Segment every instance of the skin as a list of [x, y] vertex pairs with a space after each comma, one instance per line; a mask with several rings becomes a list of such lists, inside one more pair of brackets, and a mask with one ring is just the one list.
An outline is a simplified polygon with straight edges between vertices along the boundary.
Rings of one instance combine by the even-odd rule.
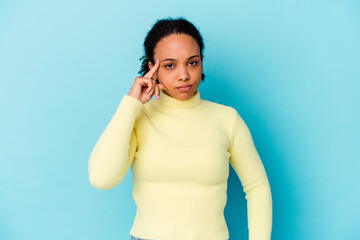
[[[186, 100], [192, 97], [196, 93], [201, 80], [201, 76], [203, 72], [203, 55], [201, 55], [199, 46], [196, 40], [188, 34], [172, 34], [158, 42], [154, 50], [154, 59], [159, 59], [160, 63], [156, 62], [154, 66], [150, 61], [149, 64], [149, 68], [154, 80], [158, 79], [161, 84], [157, 84], [155, 80], [148, 88], [147, 92], [151, 97], [155, 91], [157, 100], [159, 96], [159, 86], [166, 86], [162, 88], [164, 93], [179, 100]], [[180, 91], [177, 87], [182, 86], [183, 85], [192, 85], [189, 91], [185, 92]], [[170, 58], [174, 60], [164, 60]]]
[[162, 89], [166, 89], [166, 88], [163, 84], [159, 83], [158, 85], [154, 79], [155, 70], [156, 72], [159, 67], [159, 62], [157, 59], [155, 66], [146, 73], [143, 77], [137, 76], [135, 79], [133, 86], [132, 86], [128, 95], [142, 102], [143, 104], [149, 101], [153, 95], [154, 91], [156, 92], [156, 98], [159, 99], [159, 91]]

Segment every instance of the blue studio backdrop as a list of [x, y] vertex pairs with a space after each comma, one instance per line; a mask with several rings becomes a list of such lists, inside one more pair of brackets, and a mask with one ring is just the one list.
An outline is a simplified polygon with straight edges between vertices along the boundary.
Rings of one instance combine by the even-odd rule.
[[[0, 198], [0, 239], [13, 240], [83, 239], [92, 240], [130, 239], [129, 232], [135, 216], [136, 208], [132, 198], [132, 178], [130, 170], [119, 185], [110, 190], [102, 191], [91, 186], [88, 179], [88, 161], [92, 148], [114, 113], [123, 95], [128, 93], [140, 68], [139, 58], [143, 55], [143, 42], [147, 32], [157, 19], [183, 16], [198, 27], [205, 41], [204, 62], [205, 81], [198, 86], [203, 98], [236, 108], [249, 127], [255, 143], [268, 175], [273, 197], [273, 221], [272, 240], [360, 240], [359, 136], [360, 24], [360, 2], [355, 0], [321, 1], [280, 0], [268, 1], [135, 1], [44, 1], [4, 1], [0, 2], [0, 103], [1, 107]], [[228, 183], [228, 201], [224, 212], [232, 240], [248, 239], [246, 202], [240, 181], [231, 167]]]

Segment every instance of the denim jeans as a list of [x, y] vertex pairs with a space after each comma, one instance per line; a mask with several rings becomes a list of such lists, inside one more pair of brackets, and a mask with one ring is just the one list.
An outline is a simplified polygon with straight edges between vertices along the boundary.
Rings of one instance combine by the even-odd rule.
[[145, 240], [147, 239], [137, 238], [131, 235], [131, 240]]

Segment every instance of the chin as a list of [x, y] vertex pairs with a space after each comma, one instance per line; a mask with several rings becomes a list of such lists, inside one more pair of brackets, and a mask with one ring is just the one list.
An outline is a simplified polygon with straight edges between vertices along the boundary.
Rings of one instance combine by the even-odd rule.
[[196, 91], [195, 92], [193, 91], [189, 92], [191, 91], [187, 92], [179, 93], [178, 95], [180, 99], [185, 100], [190, 98], [195, 95]]
[[186, 100], [190, 98], [195, 95], [195, 94], [197, 91], [198, 90], [186, 92], [180, 92], [176, 89], [174, 95], [173, 93], [164, 91], [164, 93], [170, 96], [180, 100]]

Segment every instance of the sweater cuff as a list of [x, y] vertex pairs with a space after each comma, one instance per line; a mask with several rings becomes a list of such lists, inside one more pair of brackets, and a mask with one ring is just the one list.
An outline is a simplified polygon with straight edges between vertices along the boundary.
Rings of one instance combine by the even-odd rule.
[[137, 99], [133, 97], [128, 95], [129, 94], [124, 94], [120, 104], [128, 109], [132, 109], [137, 112], [138, 111], [145, 105], [140, 101]]

